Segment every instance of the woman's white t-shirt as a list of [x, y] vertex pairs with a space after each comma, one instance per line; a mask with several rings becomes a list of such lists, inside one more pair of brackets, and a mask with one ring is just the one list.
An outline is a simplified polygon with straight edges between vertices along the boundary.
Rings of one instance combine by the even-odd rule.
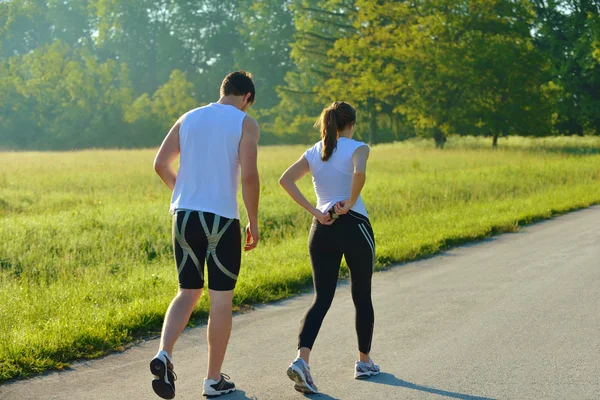
[[[323, 146], [322, 141], [318, 142], [304, 153], [304, 157], [308, 162], [312, 177], [314, 189], [317, 196], [317, 208], [322, 212], [326, 212], [338, 202], [350, 199], [352, 179], [354, 169], [352, 158], [356, 150], [360, 147], [367, 146], [365, 143], [344, 137], [340, 137], [337, 142], [337, 145], [332, 155], [326, 162], [322, 161], [321, 154]], [[367, 211], [360, 195], [351, 210], [368, 217]]]

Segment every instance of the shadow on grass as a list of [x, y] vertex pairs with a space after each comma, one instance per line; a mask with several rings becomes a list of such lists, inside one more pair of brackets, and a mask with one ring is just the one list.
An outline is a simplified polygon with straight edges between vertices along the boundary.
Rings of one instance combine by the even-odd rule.
[[381, 373], [374, 377], [370, 378], [367, 382], [405, 388], [424, 392], [450, 398], [466, 400], [494, 400], [493, 398], [483, 397], [460, 393], [443, 390], [426, 386], [420, 385], [400, 379], [392, 374], [386, 373]]
[[561, 147], [553, 148], [552, 147], [546, 148], [538, 148], [528, 150], [532, 152], [545, 153], [549, 153], [571, 155], [585, 156], [588, 155], [595, 155], [600, 154], [600, 148], [594, 147], [584, 147], [566, 146]]

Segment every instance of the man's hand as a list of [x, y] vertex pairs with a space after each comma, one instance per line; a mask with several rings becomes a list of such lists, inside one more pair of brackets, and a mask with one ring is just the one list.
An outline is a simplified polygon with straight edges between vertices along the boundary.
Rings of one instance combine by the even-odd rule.
[[255, 248], [257, 245], [260, 238], [259, 230], [258, 225], [249, 223], [246, 228], [246, 242], [244, 247], [244, 251], [249, 251]]

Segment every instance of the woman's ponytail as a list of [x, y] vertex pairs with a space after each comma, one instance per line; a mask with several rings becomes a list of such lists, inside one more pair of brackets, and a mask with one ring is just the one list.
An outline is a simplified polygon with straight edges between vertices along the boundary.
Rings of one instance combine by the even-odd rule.
[[332, 155], [337, 145], [338, 136], [338, 132], [343, 130], [348, 124], [353, 124], [356, 120], [356, 114], [354, 108], [345, 102], [338, 102], [336, 101], [324, 109], [314, 126], [320, 128], [321, 133], [321, 137], [323, 144], [321, 157], [323, 161], [327, 161]]
[[323, 141], [323, 144], [321, 157], [323, 161], [327, 161], [331, 156], [336, 147], [337, 143], [337, 127], [335, 111], [332, 107], [324, 110], [322, 117], [321, 130], [321, 137]]

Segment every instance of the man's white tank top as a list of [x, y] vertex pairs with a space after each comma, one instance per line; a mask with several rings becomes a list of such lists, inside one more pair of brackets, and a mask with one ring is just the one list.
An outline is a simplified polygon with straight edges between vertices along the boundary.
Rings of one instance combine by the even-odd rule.
[[[317, 196], [317, 208], [322, 212], [326, 212], [336, 203], [350, 198], [352, 178], [354, 170], [352, 159], [354, 153], [360, 146], [367, 146], [365, 143], [356, 141], [345, 137], [340, 137], [337, 142], [337, 146], [332, 155], [326, 162], [322, 162], [321, 155], [323, 145], [321, 140], [303, 154], [308, 162], [312, 175], [314, 189]], [[360, 195], [351, 210], [368, 217], [367, 211]]]
[[242, 125], [246, 114], [234, 106], [215, 103], [192, 110], [185, 115], [179, 131], [180, 157], [180, 164], [174, 189], [170, 209], [172, 213], [177, 209], [186, 209], [213, 213], [228, 218], [239, 219], [237, 195], [240, 172], [239, 159], [239, 145], [242, 135]]

